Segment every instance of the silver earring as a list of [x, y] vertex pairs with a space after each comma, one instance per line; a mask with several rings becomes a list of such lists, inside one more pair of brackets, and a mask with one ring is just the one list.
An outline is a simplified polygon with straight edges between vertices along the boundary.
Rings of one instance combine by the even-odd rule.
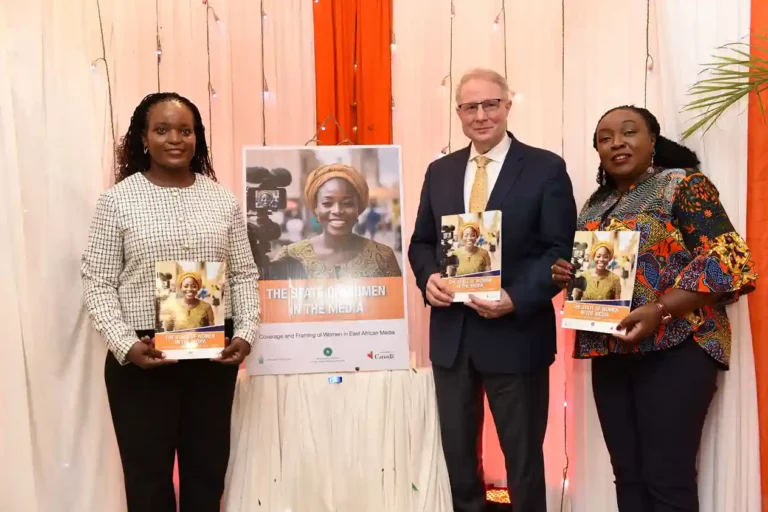
[[143, 151], [144, 154], [147, 154], [148, 152], [148, 147], [146, 146], [144, 146]]
[[649, 166], [647, 170], [648, 175], [649, 174], [653, 174], [655, 172], [654, 163], [655, 151], [655, 147], [652, 152], [650, 165]]

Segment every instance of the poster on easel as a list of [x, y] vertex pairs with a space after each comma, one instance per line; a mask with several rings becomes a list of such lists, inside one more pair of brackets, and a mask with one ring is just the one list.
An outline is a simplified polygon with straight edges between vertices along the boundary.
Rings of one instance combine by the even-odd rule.
[[410, 366], [407, 327], [403, 246], [401, 223], [401, 156], [399, 146], [368, 146], [264, 147], [244, 147], [244, 187], [249, 239], [254, 257], [261, 274], [259, 284], [261, 323], [258, 339], [246, 363], [249, 375], [310, 373], [404, 369]]

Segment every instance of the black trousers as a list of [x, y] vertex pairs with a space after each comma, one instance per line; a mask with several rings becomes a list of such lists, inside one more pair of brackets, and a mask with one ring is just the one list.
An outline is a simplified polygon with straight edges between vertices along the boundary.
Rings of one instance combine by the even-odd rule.
[[595, 359], [592, 364], [592, 381], [597, 410], [614, 471], [618, 505], [620, 512], [695, 512], [699, 511], [696, 464], [700, 441], [707, 411], [715, 391], [718, 368], [717, 363], [690, 338], [679, 346], [667, 350], [640, 355], [612, 355]]
[[219, 512], [229, 455], [231, 414], [238, 367], [219, 364], [208, 360], [189, 360], [146, 371], [132, 364], [121, 366], [110, 352], [106, 359], [105, 378], [110, 407], [122, 463], [129, 512], [176, 512], [176, 502], [172, 478], [175, 457], [178, 453], [180, 485], [180, 512]]
[[546, 495], [543, 448], [548, 416], [549, 382], [549, 368], [530, 374], [493, 374], [479, 372], [473, 364], [466, 349], [467, 342], [462, 340], [460, 352], [452, 368], [433, 367], [443, 448], [448, 469], [455, 512], [481, 512], [485, 506], [485, 488], [481, 454], [484, 409], [483, 390], [487, 396], [505, 459], [510, 499], [515, 511], [534, 512], [546, 512]]

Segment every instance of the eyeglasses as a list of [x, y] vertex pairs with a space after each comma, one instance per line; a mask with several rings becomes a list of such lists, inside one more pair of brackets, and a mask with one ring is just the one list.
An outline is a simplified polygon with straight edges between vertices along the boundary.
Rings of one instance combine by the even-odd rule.
[[501, 105], [502, 99], [489, 99], [481, 102], [471, 102], [458, 105], [459, 111], [465, 115], [476, 115], [478, 111], [478, 107], [482, 107], [483, 111], [487, 113], [497, 112]]

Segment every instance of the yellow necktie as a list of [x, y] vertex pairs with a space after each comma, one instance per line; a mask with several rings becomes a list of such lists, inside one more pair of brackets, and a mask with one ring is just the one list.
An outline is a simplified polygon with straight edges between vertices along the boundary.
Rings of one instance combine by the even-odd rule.
[[476, 166], [476, 172], [470, 193], [469, 204], [469, 212], [471, 213], [484, 211], [486, 207], [488, 199], [488, 180], [486, 167], [491, 160], [481, 155], [474, 158]]

